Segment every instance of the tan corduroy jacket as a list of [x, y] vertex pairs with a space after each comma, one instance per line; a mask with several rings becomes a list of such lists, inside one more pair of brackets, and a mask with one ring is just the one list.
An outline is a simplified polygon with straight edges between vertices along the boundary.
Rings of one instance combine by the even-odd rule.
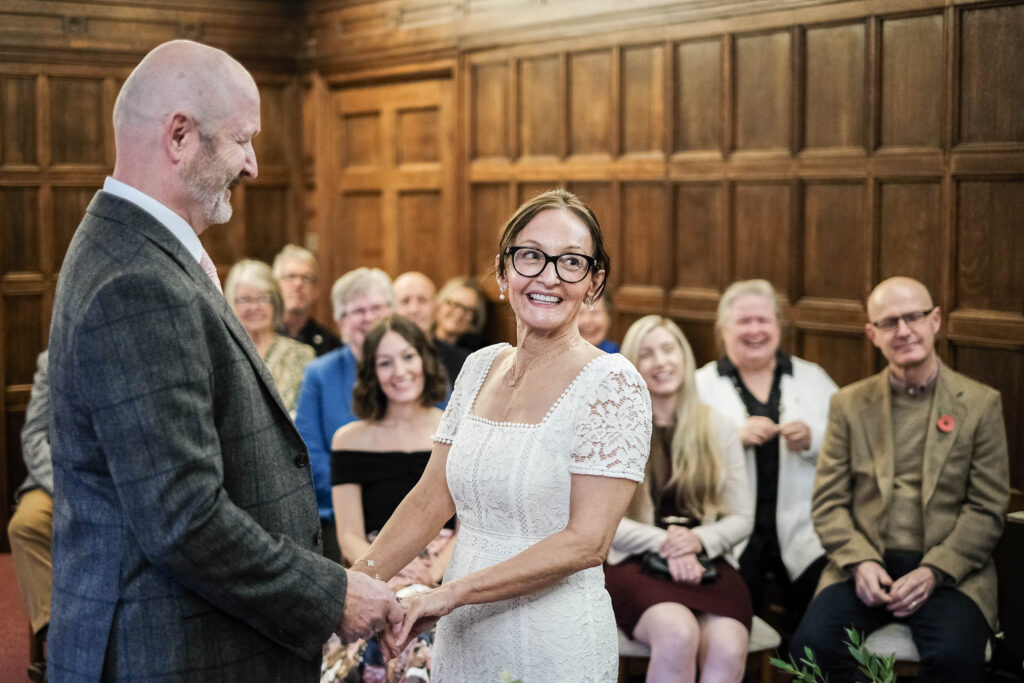
[[[976, 603], [993, 629], [997, 621], [997, 589], [992, 554], [1003, 528], [1009, 498], [1007, 442], [999, 392], [942, 365], [936, 385], [923, 458], [922, 499], [925, 539], [922, 563], [937, 568], [949, 576], [952, 584]], [[850, 577], [845, 567], [866, 560], [882, 561], [884, 522], [893, 487], [894, 475], [890, 388], [886, 371], [843, 388], [832, 398], [828, 428], [819, 454], [812, 505], [813, 521], [830, 561], [821, 578], [819, 589]], [[953, 420], [948, 433], [938, 426], [944, 415]]]

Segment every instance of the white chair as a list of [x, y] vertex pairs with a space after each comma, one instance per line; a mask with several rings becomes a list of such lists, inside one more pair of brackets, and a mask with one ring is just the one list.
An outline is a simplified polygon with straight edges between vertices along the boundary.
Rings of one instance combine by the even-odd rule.
[[[759, 617], [754, 615], [747, 649], [748, 658], [753, 655], [758, 655], [760, 662], [761, 683], [769, 683], [772, 679], [772, 669], [769, 661], [773, 653], [781, 643], [781, 635]], [[626, 659], [648, 659], [650, 655], [649, 647], [645, 644], [631, 639], [619, 628], [618, 633], [618, 648], [620, 660], [619, 675], [619, 682], [626, 680], [627, 670]]]
[[[880, 656], [895, 655], [896, 671], [897, 675], [910, 676], [917, 675], [918, 665], [920, 658], [917, 648], [913, 640], [910, 628], [907, 624], [899, 622], [891, 622], [870, 633], [865, 640], [865, 648], [873, 654]], [[986, 645], [985, 659], [986, 663], [990, 661], [992, 656], [992, 648], [990, 640]]]

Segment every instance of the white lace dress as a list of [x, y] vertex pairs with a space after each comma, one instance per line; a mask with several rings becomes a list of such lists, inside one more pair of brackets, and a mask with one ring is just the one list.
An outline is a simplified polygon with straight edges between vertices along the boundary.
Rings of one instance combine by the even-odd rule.
[[[477, 351], [465, 362], [434, 440], [452, 444], [447, 461], [447, 479], [461, 525], [454, 555], [445, 574], [446, 582], [506, 560], [565, 527], [569, 518], [570, 475], [576, 473], [642, 480], [650, 443], [651, 411], [648, 389], [634, 367], [620, 354], [600, 356], [586, 365], [538, 424], [499, 423], [473, 415], [474, 400], [497, 354], [508, 345], [500, 344]], [[601, 566], [580, 571], [539, 592], [498, 602], [460, 607], [438, 622], [433, 658], [434, 683], [497, 683], [504, 672], [527, 683], [609, 682], [617, 677], [617, 639], [615, 622]]]

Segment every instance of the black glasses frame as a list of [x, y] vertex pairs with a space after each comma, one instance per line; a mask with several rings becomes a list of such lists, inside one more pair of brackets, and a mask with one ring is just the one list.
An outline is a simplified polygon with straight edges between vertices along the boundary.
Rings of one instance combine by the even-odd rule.
[[871, 325], [878, 329], [888, 331], [897, 329], [901, 320], [909, 326], [921, 321], [935, 310], [938, 306], [933, 306], [926, 310], [913, 311], [901, 315], [886, 317], [876, 321], [871, 321]]
[[[546, 269], [548, 263], [553, 263], [556, 275], [561, 281], [571, 284], [581, 282], [592, 270], [596, 271], [600, 270], [600, 264], [596, 257], [574, 252], [566, 252], [552, 256], [538, 248], [530, 246], [508, 246], [504, 252], [510, 258], [513, 268], [520, 276], [532, 278], [537, 277]], [[543, 256], [545, 261], [542, 267], [533, 275], [524, 273], [517, 268], [515, 262], [515, 254], [523, 249], [537, 252]], [[587, 264], [587, 268], [579, 278], [574, 280], [565, 278], [561, 273], [558, 266], [558, 260], [565, 256], [574, 256], [583, 259]]]

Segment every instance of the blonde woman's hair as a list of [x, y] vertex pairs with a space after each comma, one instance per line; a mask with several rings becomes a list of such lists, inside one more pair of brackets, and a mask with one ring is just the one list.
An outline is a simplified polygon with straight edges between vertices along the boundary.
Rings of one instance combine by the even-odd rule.
[[229, 272], [224, 285], [224, 295], [233, 310], [235, 306], [234, 300], [238, 285], [245, 285], [264, 291], [270, 296], [273, 309], [272, 325], [275, 330], [281, 325], [284, 307], [283, 300], [279, 285], [269, 265], [261, 261], [253, 259], [243, 259], [235, 264]]
[[[672, 320], [656, 315], [649, 315], [635, 322], [627, 331], [620, 352], [637, 367], [639, 362], [639, 348], [645, 337], [657, 327], [665, 328], [682, 349], [684, 379], [676, 395], [674, 414], [675, 422], [671, 444], [671, 476], [667, 486], [675, 486], [677, 507], [688, 512], [698, 523], [707, 518], [716, 518], [725, 513], [721, 495], [722, 476], [719, 445], [710, 424], [710, 409], [699, 400], [695, 380], [695, 358], [691, 347], [682, 331]], [[648, 463], [648, 475], [652, 472]]]

